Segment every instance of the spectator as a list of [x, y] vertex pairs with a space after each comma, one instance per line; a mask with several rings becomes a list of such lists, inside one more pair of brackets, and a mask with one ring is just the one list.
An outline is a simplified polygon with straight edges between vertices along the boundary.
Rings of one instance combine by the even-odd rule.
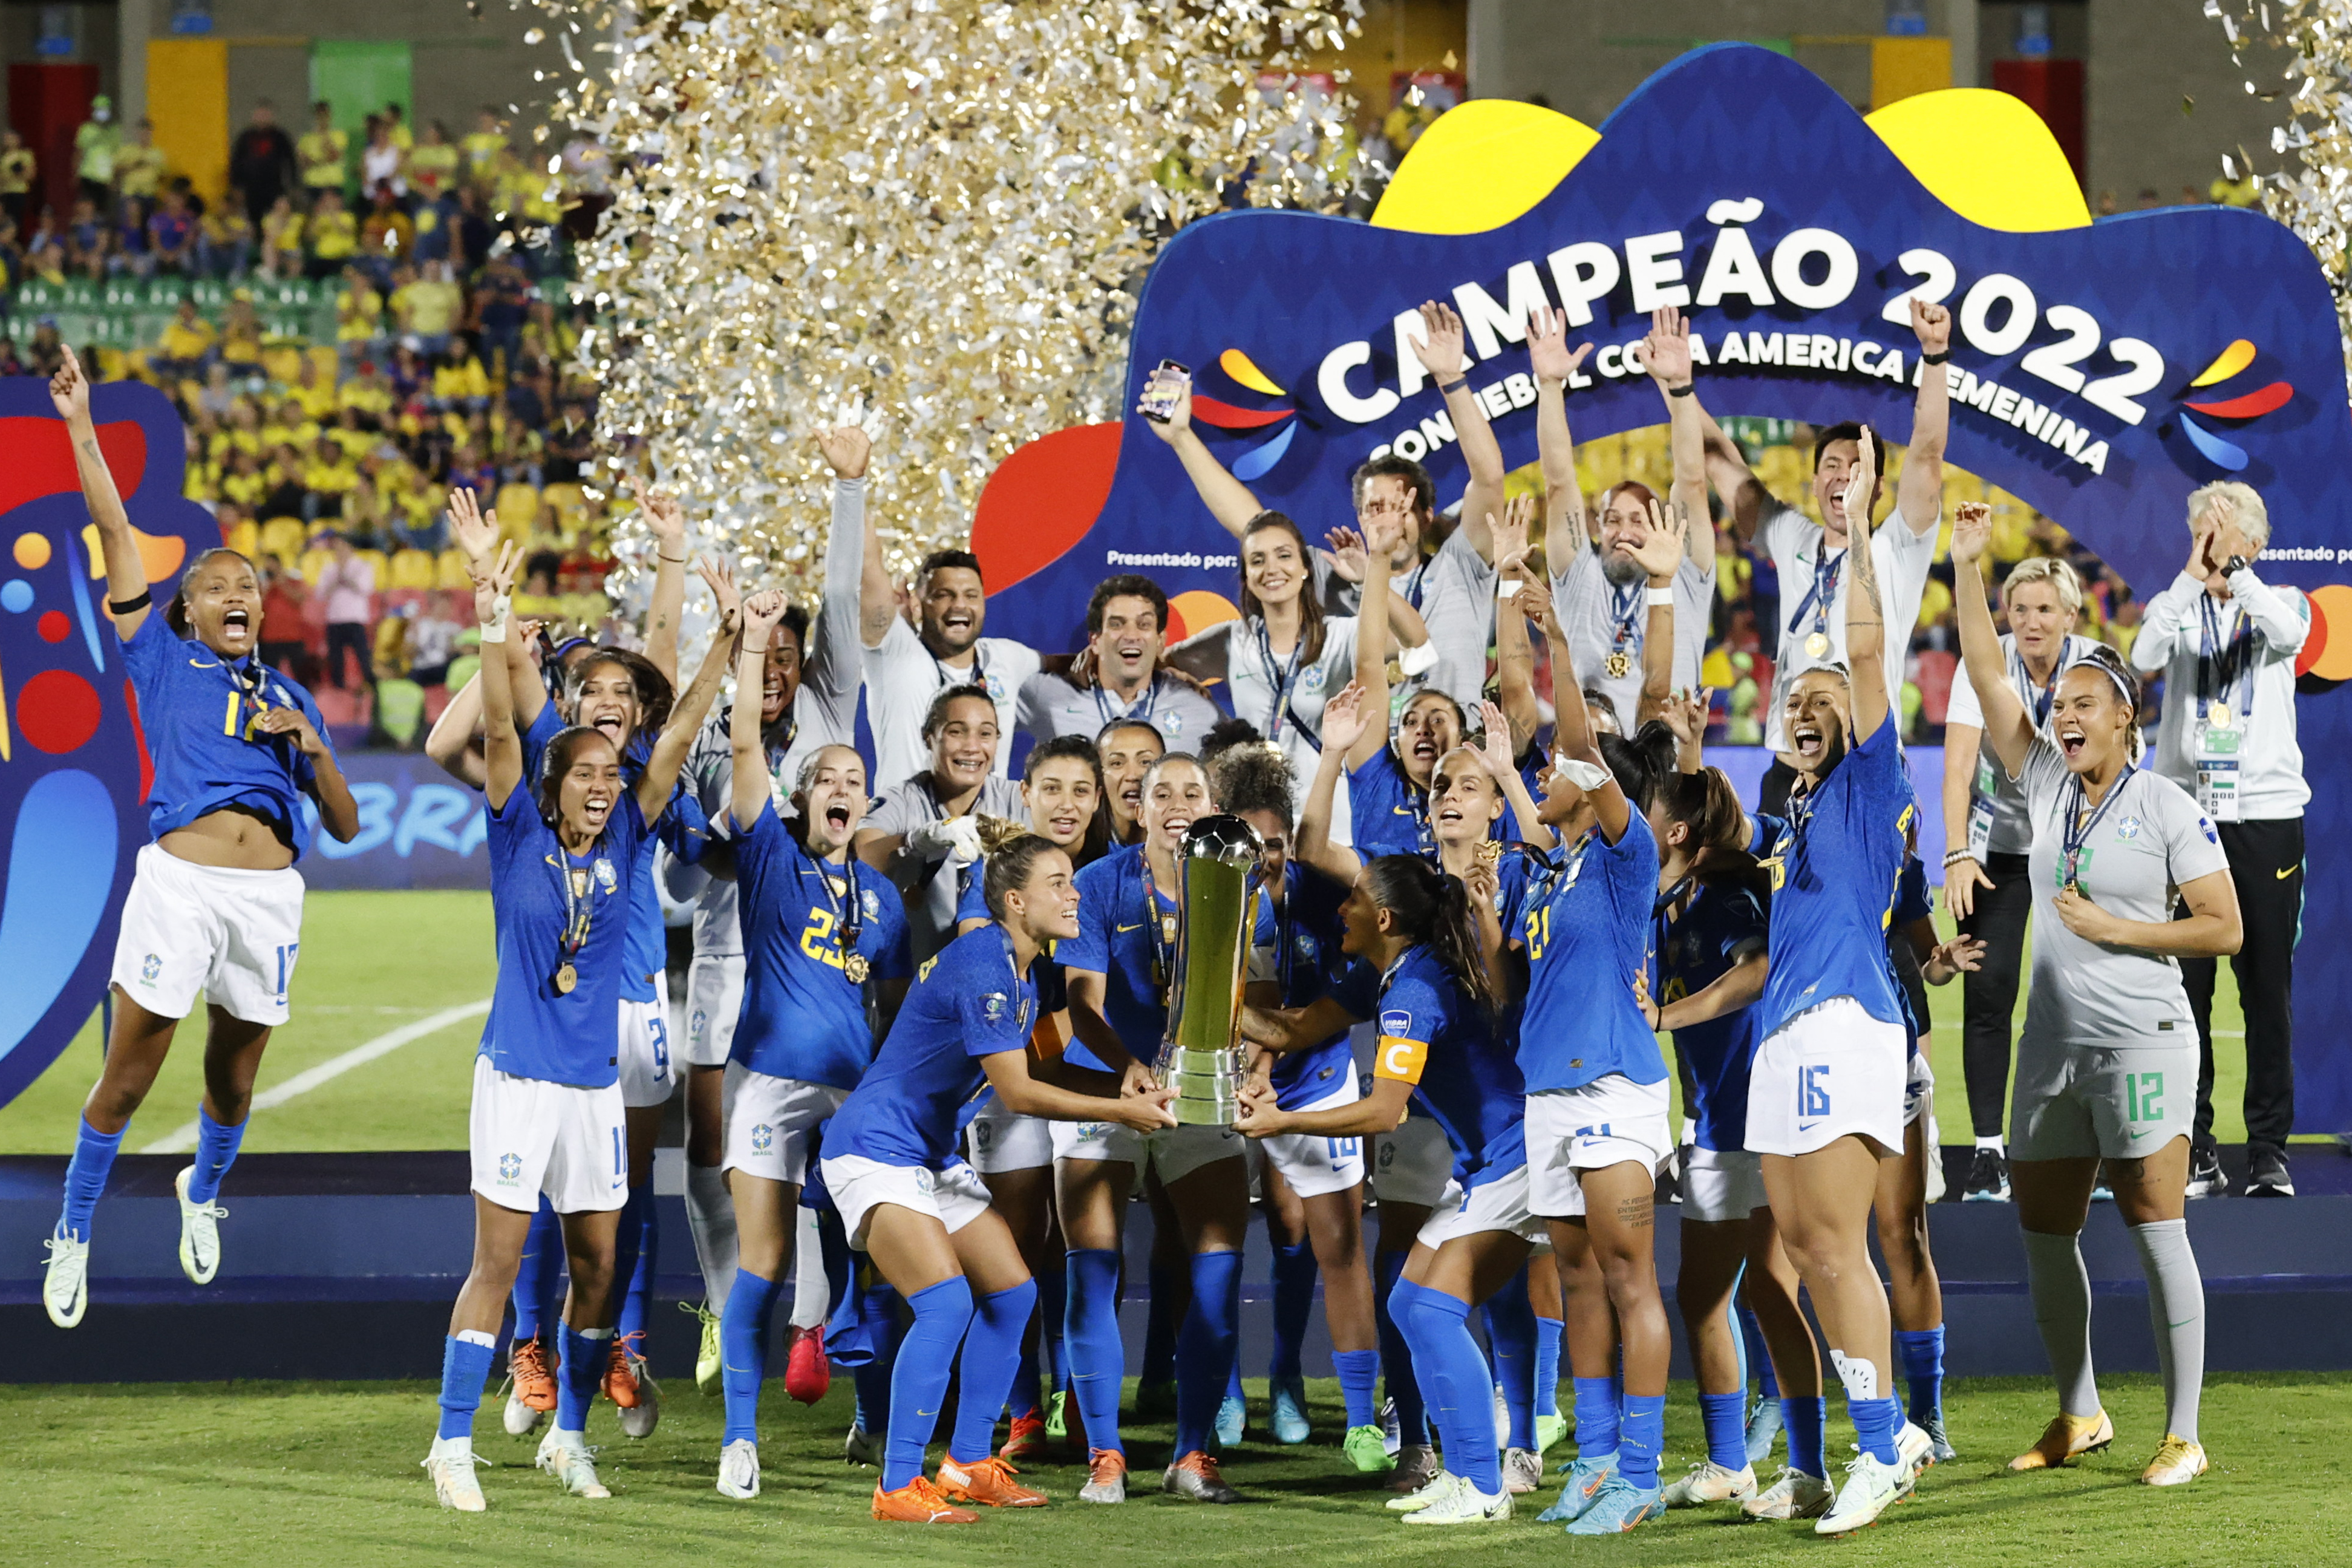
[[262, 269], [268, 275], [282, 279], [293, 277], [300, 270], [304, 216], [294, 206], [290, 196], [278, 195], [259, 222]]
[[321, 571], [317, 589], [325, 609], [327, 679], [337, 687], [346, 689], [346, 653], [359, 664], [359, 684], [367, 685], [372, 674], [373, 651], [370, 635], [375, 577], [373, 566], [355, 552], [352, 541], [339, 532], [329, 535], [331, 556]]
[[488, 182], [491, 166], [507, 147], [507, 138], [495, 108], [485, 104], [478, 112], [477, 129], [464, 138], [461, 147], [467, 166], [467, 179], [469, 184], [478, 185]]
[[113, 163], [114, 188], [119, 197], [152, 205], [158, 200], [163, 188], [165, 161], [163, 152], [154, 146], [152, 121], [142, 118], [133, 129], [131, 139], [117, 147]]
[[120, 129], [115, 125], [110, 97], [101, 94], [93, 98], [89, 118], [78, 128], [74, 140], [79, 195], [95, 209], [111, 205], [116, 157], [121, 143]]
[[320, 191], [306, 226], [309, 237], [308, 276], [314, 281], [339, 275], [359, 249], [358, 226], [352, 215], [344, 208], [340, 191]]
[[154, 357], [151, 356], [150, 365], [163, 374], [175, 379], [194, 377], [203, 373], [219, 338], [215, 329], [201, 316], [192, 300], [182, 299], [171, 323], [165, 328]]
[[395, 198], [405, 198], [408, 188], [405, 171], [405, 154], [404, 149], [391, 139], [389, 127], [383, 118], [371, 116], [368, 122], [366, 143], [361, 153], [362, 189], [372, 192], [388, 186]]
[[199, 270], [209, 277], [225, 278], [244, 274], [253, 255], [256, 237], [254, 227], [242, 206], [231, 204], [213, 204], [200, 216], [196, 261]]
[[584, 405], [577, 398], [561, 398], [558, 424], [546, 435], [544, 468], [548, 484], [578, 483], [593, 450], [593, 428]]
[[332, 125], [332, 106], [323, 99], [313, 105], [313, 128], [298, 139], [297, 158], [306, 198], [314, 202], [319, 194], [329, 189], [341, 193], [346, 185], [349, 133]]
[[[262, 574], [264, 588], [261, 637], [258, 647], [263, 662], [279, 669], [300, 685], [315, 684], [309, 654], [305, 612], [309, 591], [299, 574], [288, 566], [282, 558], [275, 553], [265, 556]], [[249, 464], [252, 454], [240, 452], [239, 458]]]
[[434, 120], [425, 126], [421, 141], [408, 153], [408, 174], [411, 184], [422, 202], [434, 202], [455, 189], [461, 155], [457, 148], [450, 144], [443, 122]]
[[563, 613], [564, 605], [557, 592], [557, 577], [562, 568], [562, 559], [554, 551], [534, 552], [526, 560], [524, 582], [512, 596], [512, 613], [522, 618], [549, 620], [560, 617]]
[[433, 405], [444, 409], [471, 410], [487, 406], [490, 392], [488, 374], [469, 341], [459, 334], [434, 368], [432, 384]]
[[71, 221], [66, 229], [66, 262], [68, 269], [95, 281], [102, 279], [112, 244], [109, 226], [100, 219], [96, 203], [86, 197], [76, 200]]
[[400, 206], [388, 183], [375, 185], [369, 212], [362, 231], [362, 248], [371, 272], [379, 287], [389, 288], [392, 265], [409, 257], [415, 247], [415, 223]]
[[446, 684], [459, 634], [465, 628], [448, 616], [444, 596], [436, 594], [425, 600], [413, 615], [409, 627], [409, 646], [413, 678], [425, 687]]
[[297, 160], [294, 145], [283, 129], [276, 125], [273, 107], [267, 99], [256, 102], [248, 126], [240, 133], [232, 146], [229, 168], [229, 184], [240, 195], [249, 222], [258, 229], [264, 217], [281, 196], [289, 195], [296, 180]]
[[464, 269], [479, 268], [488, 258], [495, 241], [497, 230], [487, 213], [482, 194], [477, 187], [468, 186], [461, 190], [452, 238], [453, 262]]
[[145, 203], [136, 199], [125, 199], [120, 206], [108, 258], [108, 271], [117, 274], [128, 273], [143, 279], [154, 271], [154, 259], [148, 231], [148, 210]]
[[337, 318], [336, 344], [340, 363], [347, 373], [356, 368], [358, 362], [379, 352], [382, 342], [383, 299], [368, 277], [355, 266], [346, 266], [336, 300]]
[[158, 209], [148, 221], [147, 243], [158, 270], [184, 276], [191, 270], [194, 261], [198, 227], [181, 192], [174, 190], [164, 193]]
[[37, 157], [14, 129], [0, 130], [0, 211], [4, 211], [20, 235], [26, 234], [31, 188], [37, 174]]
[[391, 101], [386, 103], [380, 117], [387, 141], [404, 155], [410, 153], [414, 145], [414, 137], [406, 122], [404, 107], [399, 101]]
[[474, 292], [474, 320], [486, 365], [494, 363], [503, 372], [510, 372], [520, 352], [522, 331], [531, 300], [530, 283], [509, 257], [493, 258]]

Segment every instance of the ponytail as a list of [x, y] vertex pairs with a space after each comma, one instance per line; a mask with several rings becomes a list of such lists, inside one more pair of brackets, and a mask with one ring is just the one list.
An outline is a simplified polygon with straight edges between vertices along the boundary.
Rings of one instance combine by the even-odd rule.
[[1693, 849], [1692, 871], [1705, 883], [1743, 883], [1764, 891], [1765, 884], [1757, 860], [1748, 850], [1749, 837], [1747, 814], [1734, 784], [1721, 769], [1710, 765], [1695, 773], [1669, 773], [1657, 785], [1657, 807], [1666, 823], [1685, 826]]
[[1060, 847], [1024, 826], [1000, 817], [982, 816], [978, 819], [984, 856], [982, 890], [990, 918], [1001, 921], [1004, 919], [1008, 894], [1027, 885], [1036, 862], [1045, 852], [1063, 853]]
[[1671, 729], [1661, 721], [1654, 720], [1645, 724], [1630, 739], [1604, 733], [1599, 737], [1598, 749], [1623, 795], [1637, 811], [1646, 814], [1663, 782], [1673, 773], [1678, 742]]
[[1482, 956], [1466, 889], [1461, 880], [1440, 870], [1417, 856], [1390, 855], [1371, 860], [1365, 872], [1373, 903], [1389, 911], [1394, 929], [1411, 941], [1430, 946], [1446, 970], [1482, 1006], [1491, 1010], [1498, 1005], [1496, 990]]

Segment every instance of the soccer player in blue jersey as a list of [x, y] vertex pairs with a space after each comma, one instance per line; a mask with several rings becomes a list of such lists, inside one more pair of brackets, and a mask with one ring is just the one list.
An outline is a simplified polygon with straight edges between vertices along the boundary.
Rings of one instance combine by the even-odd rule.
[[[983, 876], [991, 924], [955, 940], [922, 968], [876, 1061], [828, 1127], [821, 1173], [851, 1239], [908, 1302], [913, 1318], [894, 1364], [884, 1464], [871, 1503], [876, 1519], [921, 1523], [972, 1522], [977, 1515], [954, 1505], [1041, 1506], [1046, 1499], [1015, 1481], [1012, 1466], [991, 1453], [994, 1424], [1013, 1379], [1036, 1289], [1010, 1230], [988, 1205], [986, 1187], [955, 1152], [962, 1112], [987, 1089], [1016, 1112], [1056, 1119], [1105, 1118], [1141, 1134], [1173, 1125], [1166, 1092], [1112, 1041], [1102, 1047], [1113, 1065], [1098, 1070], [1036, 1055], [1032, 1037], [1038, 1005], [1033, 969], [1045, 945], [1076, 937], [1080, 902], [1066, 853], [1040, 837], [1024, 835], [990, 853]], [[959, 1413], [936, 1483], [923, 1473], [924, 1456], [953, 1369], [961, 1373]]]
[[1446, 1465], [1425, 1486], [1390, 1503], [1414, 1525], [1446, 1525], [1507, 1520], [1513, 1510], [1492, 1414], [1489, 1364], [1466, 1324], [1471, 1309], [1495, 1296], [1522, 1270], [1543, 1226], [1528, 1209], [1520, 1072], [1508, 1039], [1498, 1029], [1497, 1005], [1465, 885], [1418, 857], [1391, 856], [1373, 860], [1358, 878], [1341, 911], [1344, 953], [1360, 962], [1338, 995], [1289, 1014], [1245, 1013], [1244, 1030], [1255, 1040], [1306, 1045], [1328, 1031], [1329, 1007], [1380, 1020], [1371, 1095], [1325, 1110], [1284, 1110], [1271, 1083], [1254, 1084], [1245, 1093], [1242, 1129], [1251, 1136], [1359, 1137], [1398, 1125], [1410, 1100], [1428, 1111], [1444, 1131], [1454, 1155], [1453, 1179], [1440, 1210], [1422, 1230], [1391, 1300], [1439, 1431]]
[[[744, 990], [726, 1076], [724, 1153], [738, 1228], [739, 1264], [720, 1321], [726, 1424], [717, 1488], [723, 1496], [748, 1500], [758, 1495], [757, 1411], [772, 1309], [783, 1287], [813, 1133], [844, 1104], [874, 1058], [877, 1023], [895, 1012], [912, 973], [906, 919], [895, 887], [849, 852], [868, 800], [863, 762], [849, 746], [824, 746], [803, 761], [793, 795], [793, 821], [783, 823], [774, 808], [758, 705], [743, 700], [733, 710], [732, 841], [746, 962]], [[765, 673], [768, 642], [788, 607], [782, 593], [755, 594], [746, 605], [738, 674], [739, 690], [754, 691]]]
[[65, 422], [86, 504], [100, 538], [110, 616], [137, 701], [153, 775], [146, 804], [154, 842], [141, 849], [121, 918], [110, 983], [117, 1005], [100, 1077], [82, 1107], [58, 1224], [48, 1242], [42, 1300], [50, 1321], [73, 1328], [85, 1312], [92, 1215], [124, 1135], [201, 989], [209, 1013], [194, 1162], [176, 1175], [182, 1269], [194, 1284], [210, 1283], [221, 1263], [216, 1194], [243, 1137], [253, 1084], [272, 1028], [287, 1020], [305, 885], [294, 864], [313, 837], [301, 805], [306, 795], [334, 838], [351, 841], [360, 818], [310, 694], [259, 661], [262, 590], [249, 562], [227, 549], [206, 551], [190, 564], [166, 613], [154, 614], [138, 542], [100, 447], [84, 371], [68, 347], [49, 394]]
[[508, 541], [476, 583], [477, 616], [491, 656], [484, 660], [485, 768], [499, 973], [474, 1073], [469, 1137], [477, 1226], [473, 1264], [454, 1308], [445, 1348], [439, 1431], [424, 1464], [444, 1507], [481, 1511], [470, 1434], [516, 1268], [541, 1194], [561, 1215], [572, 1278], [558, 1370], [560, 1402], [536, 1461], [574, 1496], [606, 1498], [584, 1440], [584, 1420], [609, 1360], [618, 1218], [628, 1188], [615, 1026], [638, 847], [669, 798], [692, 737], [716, 692], [731, 627], [722, 627], [702, 672], [653, 746], [635, 785], [625, 784], [620, 752], [600, 730], [573, 725], [552, 737], [534, 789], [515, 721], [512, 673], [497, 645], [509, 640], [509, 598], [520, 551]]
[[[1517, 1030], [1518, 1060], [1528, 1081], [1527, 1138], [1532, 1207], [1547, 1219], [1568, 1301], [1569, 1351], [1576, 1384], [1580, 1458], [1546, 1520], [1565, 1520], [1571, 1534], [1628, 1531], [1664, 1508], [1657, 1474], [1670, 1340], [1653, 1258], [1652, 1203], [1657, 1173], [1673, 1152], [1666, 1067], [1639, 1002], [1659, 867], [1655, 841], [1643, 813], [1673, 759], [1673, 739], [1663, 724], [1647, 725], [1634, 742], [1592, 732], [1568, 643], [1548, 595], [1528, 587], [1512, 603], [1548, 637], [1558, 702], [1554, 761], [1538, 816], [1563, 841], [1558, 860], [1533, 873], [1505, 921], [1507, 936], [1527, 963], [1526, 998]], [[1622, 1354], [1622, 1407], [1613, 1383], [1611, 1324]], [[1671, 524], [1652, 531], [1680, 552], [1681, 533]]]
[[[1883, 605], [1872, 551], [1849, 553], [1853, 579], [1843, 607], [1851, 673], [1829, 665], [1804, 672], [1788, 684], [1783, 717], [1797, 770], [1786, 826], [1765, 863], [1771, 880], [1770, 969], [1759, 1004], [1763, 1038], [1751, 1070], [1746, 1144], [1761, 1155], [1766, 1191], [1786, 1248], [1810, 1294], [1854, 1420], [1860, 1450], [1816, 1532], [1842, 1534], [1867, 1524], [1912, 1487], [1931, 1444], [1893, 1395], [1889, 1304], [1867, 1247], [1879, 1161], [1901, 1154], [1906, 1055], [1903, 1018], [1885, 951], [1885, 932], [1916, 805], [1889, 712]], [[1874, 469], [1868, 431], [1844, 499], [1848, 516], [1865, 516]]]

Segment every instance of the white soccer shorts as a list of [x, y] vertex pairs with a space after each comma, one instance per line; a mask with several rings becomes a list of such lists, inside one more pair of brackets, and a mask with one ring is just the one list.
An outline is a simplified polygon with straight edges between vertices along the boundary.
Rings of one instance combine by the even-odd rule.
[[514, 1076], [495, 1069], [487, 1055], [475, 1058], [469, 1121], [470, 1189], [499, 1206], [520, 1212], [535, 1212], [542, 1192], [559, 1214], [618, 1210], [627, 1198], [627, 1157], [623, 1100], [617, 1084], [593, 1089]]
[[984, 1174], [1051, 1167], [1054, 1160], [1053, 1123], [1046, 1119], [1008, 1111], [993, 1095], [968, 1126], [971, 1163]]
[[827, 1156], [820, 1162], [823, 1174], [853, 1249], [866, 1250], [871, 1215], [881, 1205], [893, 1204], [939, 1219], [950, 1234], [961, 1230], [989, 1208], [990, 1194], [976, 1171], [960, 1159], [938, 1173], [923, 1167], [887, 1164], [856, 1155]]
[[1874, 1018], [1852, 997], [1837, 997], [1796, 1016], [1759, 1047], [1752, 1068], [1745, 1146], [1758, 1153], [1794, 1156], [1818, 1152], [1847, 1134], [1860, 1135], [1875, 1144], [1880, 1158], [1899, 1156], [1904, 1147], [1904, 1100], [1907, 1049], [1903, 1026]]
[[808, 1157], [815, 1129], [844, 1105], [850, 1091], [830, 1086], [756, 1072], [737, 1062], [729, 1062], [724, 1072], [722, 1170], [740, 1170], [750, 1176], [798, 1185], [805, 1182]]
[[1156, 1169], [1164, 1185], [1171, 1185], [1196, 1171], [1223, 1160], [1244, 1158], [1244, 1139], [1230, 1127], [1184, 1125], [1143, 1134], [1116, 1122], [1056, 1122], [1051, 1123], [1054, 1160], [1124, 1162], [1134, 1167], [1139, 1176], [1148, 1168]]
[[1681, 1207], [1683, 1221], [1707, 1224], [1747, 1220], [1755, 1210], [1769, 1206], [1761, 1174], [1760, 1156], [1748, 1151], [1715, 1151], [1694, 1147], [1683, 1173]]
[[625, 1105], [631, 1110], [665, 1104], [675, 1090], [677, 1079], [673, 1062], [667, 1003], [663, 1000], [634, 1001], [623, 997], [618, 1003], [618, 1033], [616, 1065]]
[[742, 953], [698, 953], [692, 958], [687, 978], [687, 1038], [676, 1055], [688, 1066], [715, 1068], [727, 1065], [741, 1005], [746, 961]]
[[[1361, 1183], [1366, 1173], [1360, 1137], [1328, 1137], [1292, 1133], [1259, 1140], [1258, 1146], [1295, 1194], [1302, 1198], [1344, 1191]], [[1339, 1075], [1336, 1087], [1324, 1097], [1301, 1109], [1309, 1112], [1334, 1110], [1358, 1101], [1360, 1097], [1353, 1071]]]
[[1374, 1136], [1372, 1185], [1381, 1203], [1433, 1208], [1444, 1202], [1453, 1180], [1454, 1153], [1441, 1125], [1425, 1112], [1409, 1115], [1393, 1131]]
[[1431, 1217], [1416, 1234], [1416, 1245], [1435, 1250], [1453, 1238], [1489, 1231], [1506, 1232], [1533, 1244], [1549, 1240], [1547, 1222], [1534, 1215], [1529, 1206], [1529, 1172], [1522, 1165], [1466, 1190], [1451, 1183]]
[[112, 984], [141, 1007], [160, 1017], [185, 1018], [193, 1009], [198, 994], [243, 1022], [275, 1026], [289, 1017], [289, 987], [297, 963], [305, 883], [293, 867], [271, 870], [209, 867], [185, 861], [152, 843], [141, 848], [122, 912], [111, 973]]

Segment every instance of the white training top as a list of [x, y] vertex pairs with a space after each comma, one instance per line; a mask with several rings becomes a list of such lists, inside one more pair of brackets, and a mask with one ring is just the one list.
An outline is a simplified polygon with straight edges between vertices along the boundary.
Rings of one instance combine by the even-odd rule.
[[999, 733], [994, 773], [1009, 777], [1011, 742], [1016, 727], [1018, 697], [1023, 685], [1040, 671], [1040, 656], [1025, 645], [1011, 639], [985, 637], [977, 639], [972, 665], [960, 668], [939, 661], [903, 618], [894, 615], [881, 646], [863, 649], [868, 719], [876, 745], [875, 775], [868, 787], [879, 796], [929, 765], [929, 754], [919, 732], [931, 700], [942, 687], [970, 683], [985, 685], [998, 708]]
[[[1831, 552], [1823, 562], [1824, 530], [1796, 509], [1770, 500], [1756, 536], [1775, 564], [1780, 590], [1774, 689], [1767, 708], [1765, 744], [1775, 752], [1788, 749], [1781, 710], [1789, 684], [1803, 672], [1832, 663], [1846, 665], [1844, 611], [1852, 573], [1844, 568], [1843, 551]], [[1875, 531], [1871, 542], [1881, 595], [1887, 690], [1896, 711], [1911, 635], [1916, 625], [1938, 532], [1933, 523], [1924, 534], [1913, 532], [1898, 506]], [[1825, 607], [1809, 602], [1824, 570], [1835, 570], [1836, 579]], [[1818, 629], [1829, 638], [1828, 650], [1817, 657], [1806, 651], [1807, 638]]]
[[[1576, 552], [1550, 579], [1554, 613], [1567, 638], [1580, 688], [1598, 690], [1612, 701], [1622, 732], [1629, 736], [1636, 730], [1643, 681], [1642, 659], [1648, 621], [1647, 576], [1638, 574], [1630, 587], [1619, 589], [1607, 579], [1601, 550], [1591, 547]], [[1694, 691], [1698, 686], [1713, 608], [1717, 570], [1711, 552], [1703, 566], [1685, 552], [1672, 583], [1674, 625], [1673, 688]], [[1610, 674], [1609, 658], [1622, 653], [1626, 670], [1622, 676]]]
[[[1279, 743], [1291, 763], [1301, 802], [1319, 759], [1321, 719], [1328, 700], [1353, 679], [1360, 621], [1354, 616], [1326, 617], [1319, 658], [1309, 663], [1298, 647], [1295, 672], [1289, 658], [1278, 658], [1259, 642], [1262, 622], [1256, 617], [1237, 618], [1209, 627], [1171, 650], [1185, 668], [1206, 679], [1223, 679], [1234, 714]], [[1288, 674], [1288, 698], [1280, 715], [1276, 712], [1276, 696]]]
[[1213, 701], [1187, 682], [1165, 670], [1155, 670], [1152, 681], [1143, 687], [1133, 702], [1124, 702], [1099, 683], [1080, 689], [1061, 674], [1044, 672], [1031, 678], [1018, 693], [1018, 725], [1040, 742], [1074, 733], [1093, 742], [1113, 721], [1130, 720], [1154, 726], [1169, 750], [1194, 750], [1206, 733], [1223, 716]]
[[1439, 662], [1409, 688], [1443, 691], [1474, 713], [1485, 689], [1488, 650], [1493, 639], [1496, 605], [1496, 571], [1471, 544], [1463, 527], [1456, 526], [1436, 552], [1402, 579], [1391, 577], [1391, 584], [1422, 616]]
[[[2294, 665], [2310, 628], [2310, 605], [2297, 589], [2263, 584], [2249, 566], [2229, 579], [2230, 600], [2212, 599], [2200, 581], [2184, 573], [2148, 603], [2130, 658], [2135, 668], [2166, 678], [2154, 766], [2164, 776], [2191, 792], [2196, 788], [2195, 736], [2199, 710], [2216, 700], [2228, 701], [2242, 735], [2239, 755], [2238, 815], [2248, 821], [2300, 817], [2310, 796], [2298, 741]], [[2204, 606], [2210, 598], [2213, 613], [2210, 624]]]
[[[902, 856], [891, 878], [901, 897], [909, 931], [913, 957], [919, 964], [954, 940], [955, 912], [975, 863], [951, 852], [921, 859], [911, 854]], [[924, 773], [901, 782], [883, 795], [861, 824], [861, 829], [904, 837], [947, 817]], [[985, 780], [970, 812], [1024, 821], [1027, 820], [1018, 784], [992, 776]]]

